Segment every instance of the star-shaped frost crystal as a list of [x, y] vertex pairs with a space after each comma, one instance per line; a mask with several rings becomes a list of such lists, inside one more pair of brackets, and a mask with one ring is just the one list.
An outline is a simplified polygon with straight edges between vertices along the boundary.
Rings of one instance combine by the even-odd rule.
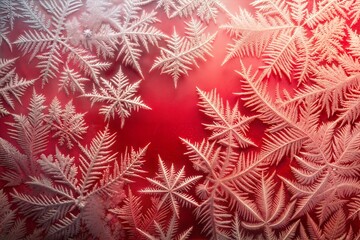
[[139, 192], [155, 195], [159, 195], [162, 196], [158, 206], [159, 210], [163, 205], [169, 205], [178, 218], [179, 216], [179, 202], [186, 206], [198, 206], [198, 204], [193, 197], [186, 193], [190, 188], [201, 176], [193, 176], [185, 178], [184, 165], [176, 174], [173, 164], [171, 165], [170, 170], [166, 167], [159, 156], [159, 171], [156, 178], [146, 178], [151, 184], [152, 182], [153, 187], [144, 189]]

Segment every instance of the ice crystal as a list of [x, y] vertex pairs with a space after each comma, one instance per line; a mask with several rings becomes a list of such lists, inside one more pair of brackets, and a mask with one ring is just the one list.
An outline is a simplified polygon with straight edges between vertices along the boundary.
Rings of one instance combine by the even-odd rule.
[[[360, 37], [359, 32], [360, 0], [254, 0], [249, 4], [218, 0], [0, 0], [0, 181], [0, 239], [191, 239], [197, 237], [215, 239], [359, 239], [360, 203], [360, 124]], [[167, 116], [178, 109], [172, 105], [171, 112], [158, 113], [162, 106], [181, 96], [186, 96], [185, 106], [198, 93], [198, 117], [184, 116], [191, 126], [189, 131], [179, 133], [176, 149], [185, 153], [179, 157], [167, 149], [172, 141], [157, 134]], [[187, 89], [172, 89], [176, 94], [163, 98], [163, 88], [155, 85], [152, 78], [160, 78], [159, 73], [169, 75], [176, 87], [184, 80], [193, 80]], [[156, 115], [157, 122], [152, 122], [150, 128], [129, 123], [135, 111], [151, 110], [145, 102], [155, 109], [136, 119], [136, 123], [150, 123], [144, 117]], [[193, 78], [192, 71], [198, 71], [199, 75], [210, 79], [205, 83]], [[207, 64], [219, 67], [206, 74], [202, 68]], [[135, 145], [152, 140], [156, 143], [142, 148]], [[222, 72], [221, 79], [211, 79], [214, 71]], [[154, 170], [159, 152], [164, 160], [158, 157], [158, 171]], [[134, 143], [134, 147], [126, 148], [128, 142]], [[236, 70], [233, 78], [227, 73]], [[199, 116], [203, 124], [196, 125]], [[231, 80], [238, 81], [229, 88]], [[156, 92], [160, 98], [149, 95]], [[202, 127], [204, 131], [191, 131]], [[231, 98], [226, 92], [234, 93]], [[192, 110], [197, 108], [193, 101]]]

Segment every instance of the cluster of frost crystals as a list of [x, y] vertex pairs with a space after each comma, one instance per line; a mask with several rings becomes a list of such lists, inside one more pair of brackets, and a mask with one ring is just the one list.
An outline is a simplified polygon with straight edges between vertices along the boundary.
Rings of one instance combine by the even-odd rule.
[[[357, 227], [360, 220], [360, 37], [358, 30], [360, 15], [360, 0], [320, 0], [312, 2], [304, 0], [253, 0], [250, 5], [232, 9], [226, 7], [235, 3], [223, 0], [0, 0], [0, 122], [2, 129], [0, 133], [0, 239], [190, 239], [197, 234], [213, 239], [359, 239], [360, 233]], [[162, 77], [174, 82], [175, 87], [190, 79], [195, 66], [201, 72], [207, 61], [220, 56], [223, 67], [230, 67], [234, 61], [239, 62], [236, 70], [240, 82], [234, 103], [224, 100], [217, 90], [192, 89], [199, 95], [198, 107], [204, 116], [203, 126], [209, 135], [197, 142], [180, 135], [179, 142], [185, 146], [182, 167], [166, 156], [158, 157], [158, 172], [146, 172], [145, 161], [156, 161], [145, 157], [146, 151], [158, 151], [149, 145], [124, 148], [117, 146], [117, 138], [135, 111], [152, 110], [139, 94], [144, 81], [153, 81], [148, 76]], [[87, 114], [94, 109], [106, 125], [96, 130]], [[225, 34], [232, 38], [226, 47], [218, 43]], [[184, 221], [186, 213], [195, 216], [192, 224]], [[214, 46], [220, 46], [223, 54], [214, 57]], [[144, 181], [146, 185], [139, 187], [136, 181]], [[188, 174], [191, 165], [196, 173]], [[157, 55], [148, 63], [148, 56]], [[251, 65], [256, 60], [257, 70]], [[24, 66], [35, 66], [24, 71]], [[167, 24], [174, 25], [166, 31]]]

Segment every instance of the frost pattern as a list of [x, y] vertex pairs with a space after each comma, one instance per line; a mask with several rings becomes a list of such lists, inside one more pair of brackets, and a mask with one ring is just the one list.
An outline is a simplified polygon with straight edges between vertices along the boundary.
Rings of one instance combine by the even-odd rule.
[[33, 84], [34, 84], [35, 80], [27, 80], [20, 78], [16, 72], [16, 68], [14, 66], [16, 59], [0, 59], [0, 97], [1, 95], [0, 104], [0, 116], [9, 114], [9, 112], [2, 103], [5, 102], [13, 109], [15, 108], [14, 100], [16, 99], [21, 104], [21, 97], [24, 93], [27, 88]]
[[213, 35], [203, 33], [206, 28], [202, 27], [201, 23], [193, 19], [190, 22], [186, 23], [186, 37], [182, 37], [177, 33], [175, 29], [171, 37], [167, 41], [167, 48], [161, 48], [161, 52], [159, 57], [157, 57], [150, 71], [155, 68], [160, 68], [162, 73], [166, 73], [171, 75], [176, 89], [177, 83], [181, 75], [188, 74], [188, 71], [191, 70], [191, 65], [199, 66], [195, 60], [199, 59], [205, 60], [206, 55], [211, 55], [212, 44], [215, 38], [216, 33], [212, 34]]
[[170, 206], [174, 214], [179, 218], [179, 201], [184, 205], [189, 205], [198, 206], [198, 204], [193, 197], [185, 193], [190, 187], [196, 183], [196, 181], [202, 176], [196, 176], [185, 178], [184, 166], [179, 172], [175, 172], [173, 164], [169, 169], [165, 166], [163, 161], [159, 157], [159, 168], [158, 179], [146, 178], [154, 187], [141, 190], [142, 193], [157, 195], [162, 195], [158, 208], [165, 206]]
[[[359, 32], [360, 0], [320, 0], [312, 2], [303, 0], [255, 0], [248, 6], [228, 10], [226, 0], [38, 0], [0, 0], [0, 165], [0, 239], [191, 239], [199, 236], [210, 239], [359, 239], [360, 195], [360, 36]], [[237, 101], [225, 100], [216, 89], [209, 90], [202, 86], [190, 90], [198, 94], [198, 105], [206, 135], [202, 141], [184, 133], [178, 141], [185, 151], [181, 163], [172, 162], [171, 158], [158, 159], [158, 172], [150, 167], [157, 162], [153, 152], [161, 152], [150, 145], [123, 148], [122, 132], [134, 111], [151, 110], [141, 97], [142, 86], [152, 86], [150, 76], [159, 77], [158, 73], [169, 75], [177, 88], [180, 79], [191, 79], [191, 70], [198, 66], [200, 72], [214, 54], [221, 57], [223, 67], [232, 67], [235, 61], [239, 88], [231, 89]], [[96, 130], [88, 116], [95, 115], [107, 126]], [[222, 37], [227, 34], [231, 39], [226, 48]], [[33, 72], [37, 76], [32, 79], [26, 74]], [[194, 219], [190, 224], [184, 216]], [[37, 68], [28, 69], [28, 63]]]
[[[110, 231], [104, 222], [97, 230], [90, 228], [96, 225], [103, 216], [105, 210], [101, 199], [111, 197], [112, 195], [121, 194], [121, 188], [125, 180], [130, 177], [142, 172], [140, 168], [144, 160], [142, 159], [145, 152], [146, 148], [141, 149], [138, 151], [131, 150], [130, 154], [125, 154], [119, 164], [116, 159], [116, 153], [109, 151], [115, 141], [114, 134], [111, 134], [107, 128], [103, 131], [99, 132], [91, 142], [89, 147], [79, 145], [82, 152], [79, 160], [80, 164], [77, 166], [74, 161], [74, 157], [62, 154], [57, 148], [56, 154], [47, 156], [42, 155], [39, 163], [43, 172], [47, 176], [30, 176], [30, 181], [26, 183], [31, 186], [45, 190], [46, 194], [40, 193], [34, 196], [15, 191], [13, 195], [15, 201], [26, 215], [31, 216], [36, 219], [36, 223], [40, 226], [45, 226], [46, 236], [47, 239], [61, 239], [75, 236], [83, 227], [98, 237], [104, 235], [110, 237]], [[77, 178], [78, 171], [82, 177]], [[110, 164], [114, 166], [110, 169]]]
[[151, 109], [146, 105], [145, 105], [139, 96], [134, 96], [141, 82], [139, 81], [133, 84], [130, 84], [127, 78], [120, 69], [116, 75], [109, 81], [101, 77], [101, 81], [102, 85], [99, 93], [94, 86], [92, 93], [85, 94], [82, 96], [90, 98], [92, 103], [99, 102], [103, 102], [107, 104], [98, 111], [105, 116], [105, 120], [109, 120], [111, 118], [115, 118], [116, 113], [121, 120], [121, 127], [124, 127], [125, 119], [128, 118], [133, 110], [137, 111], [140, 109]]
[[[73, 46], [68, 43], [68, 37], [65, 32], [66, 19], [70, 16], [78, 11], [82, 5], [81, 1], [75, 0], [69, 0], [61, 2], [52, 1], [40, 1], [40, 7], [33, 1], [21, 1], [21, 13], [32, 30], [28, 30], [21, 34], [15, 42], [24, 55], [31, 53], [30, 57], [30, 61], [36, 57], [38, 60], [37, 66], [40, 70], [43, 84], [56, 77], [61, 70], [60, 67], [64, 52], [68, 53], [67, 61], [71, 61], [82, 69], [86, 75], [97, 81], [100, 71], [106, 69], [109, 65], [109, 63], [97, 61], [96, 57], [88, 53], [84, 50]], [[48, 20], [48, 14], [52, 17]]]

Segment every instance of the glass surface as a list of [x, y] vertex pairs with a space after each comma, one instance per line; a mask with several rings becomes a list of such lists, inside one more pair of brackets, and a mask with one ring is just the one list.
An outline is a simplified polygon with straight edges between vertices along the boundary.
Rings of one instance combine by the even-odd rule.
[[360, 190], [359, 175], [360, 38], [359, 30], [360, 0], [341, 1], [265, 0], [246, 1], [210, 0], [0, 0], [0, 220], [0, 239], [182, 239], [359, 239]]

